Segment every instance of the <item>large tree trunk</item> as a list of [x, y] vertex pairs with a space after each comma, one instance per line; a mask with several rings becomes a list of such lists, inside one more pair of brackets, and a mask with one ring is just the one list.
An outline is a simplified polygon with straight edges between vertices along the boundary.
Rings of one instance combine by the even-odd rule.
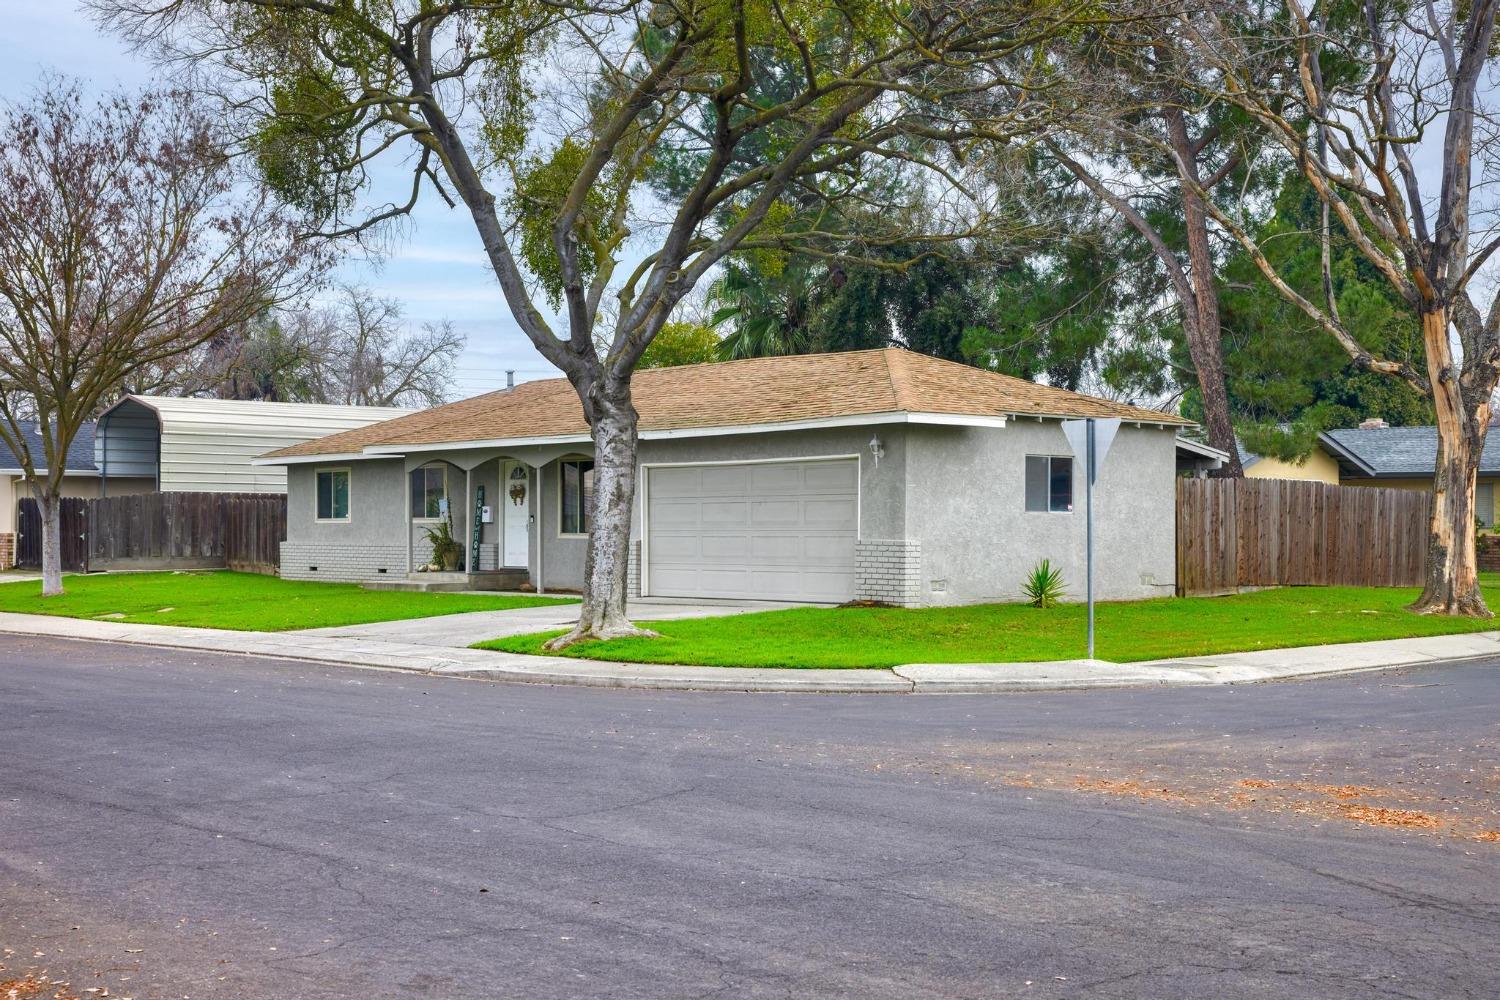
[[1476, 477], [1488, 428], [1490, 408], [1487, 398], [1470, 407], [1463, 398], [1460, 383], [1453, 369], [1446, 310], [1423, 313], [1421, 320], [1437, 424], [1438, 443], [1433, 488], [1433, 503], [1425, 587], [1421, 596], [1409, 609], [1419, 613], [1491, 617], [1479, 586], [1476, 546]]
[[34, 484], [32, 492], [39, 508], [42, 525], [42, 597], [63, 595], [61, 541], [61, 498], [53, 487]]
[[[1181, 303], [1189, 353], [1198, 379], [1208, 443], [1230, 455], [1225, 465], [1210, 475], [1241, 478], [1243, 472], [1230, 413], [1224, 369], [1220, 307], [1215, 278], [1216, 273], [1205, 208], [1196, 190], [1187, 183], [1180, 183], [1193, 301]], [[1178, 156], [1178, 167], [1194, 185], [1199, 182], [1196, 148], [1189, 138], [1182, 112], [1174, 110], [1167, 115], [1169, 133]]]
[[1183, 310], [1195, 310], [1195, 322], [1186, 323], [1188, 350], [1198, 378], [1205, 428], [1209, 444], [1229, 454], [1228, 462], [1210, 475], [1239, 478], [1243, 473], [1230, 412], [1224, 368], [1220, 311], [1205, 217], [1201, 204], [1195, 194], [1184, 190], [1185, 218], [1195, 302], [1183, 304]]
[[580, 641], [656, 635], [632, 624], [627, 617], [627, 575], [637, 456], [637, 413], [631, 401], [629, 384], [603, 378], [586, 393], [585, 408], [589, 416], [595, 448], [593, 493], [586, 555], [583, 600], [579, 622], [572, 631], [547, 643], [547, 648], [555, 651]]

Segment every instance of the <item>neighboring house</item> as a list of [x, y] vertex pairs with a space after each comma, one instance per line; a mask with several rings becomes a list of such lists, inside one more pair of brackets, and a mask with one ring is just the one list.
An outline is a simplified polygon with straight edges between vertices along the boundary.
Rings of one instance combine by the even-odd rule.
[[[1431, 491], [1437, 452], [1437, 429], [1431, 426], [1389, 427], [1370, 421], [1358, 428], [1330, 430], [1320, 435], [1320, 445], [1337, 465], [1342, 485], [1367, 485]], [[1500, 479], [1500, 444], [1492, 428], [1481, 456], [1476, 493], [1476, 515], [1483, 527], [1492, 528], [1497, 524], [1496, 484]]]
[[[633, 381], [641, 437], [629, 574], [632, 595], [829, 602], [868, 598], [907, 606], [1016, 599], [1024, 576], [1043, 557], [1059, 567], [1074, 598], [1083, 594], [1085, 541], [1082, 478], [1058, 421], [1083, 416], [1123, 418], [1095, 491], [1097, 593], [1108, 600], [1168, 595], [1175, 589], [1175, 433], [1190, 422], [1175, 416], [1064, 391], [896, 349], [769, 358], [640, 371]], [[565, 379], [529, 383], [273, 453], [261, 461], [288, 470], [289, 517], [280, 570], [288, 578], [399, 582], [431, 558], [424, 533], [451, 503], [454, 532], [483, 578], [465, 577], [465, 586], [532, 584], [544, 590], [577, 589], [582, 583], [593, 476], [592, 445], [578, 399]]]
[[1270, 456], [1261, 456], [1248, 451], [1241, 445], [1239, 449], [1242, 468], [1246, 478], [1305, 480], [1315, 481], [1336, 485], [1340, 482], [1339, 465], [1326, 451], [1316, 448], [1306, 456], [1296, 461], [1289, 461]]
[[[17, 531], [20, 501], [32, 495], [26, 483], [20, 460], [4, 444], [0, 442], [0, 569], [7, 569], [14, 565], [17, 549]], [[94, 461], [95, 423], [88, 423], [81, 426], [68, 451], [62, 484], [62, 495], [66, 497], [98, 497], [101, 493], [101, 475]], [[154, 488], [154, 479], [117, 475], [110, 478], [109, 490], [117, 494], [147, 492]], [[36, 470], [39, 476], [47, 476], [43, 444], [35, 422], [23, 426], [27, 439], [27, 449], [35, 462], [42, 466]]]
[[1221, 469], [1229, 457], [1227, 453], [1204, 442], [1179, 434], [1175, 441], [1176, 453], [1176, 470], [1179, 476], [1196, 477], [1206, 476], [1209, 472]]
[[409, 409], [338, 405], [127, 395], [101, 414], [94, 443], [94, 459], [99, 471], [107, 472], [111, 486], [117, 476], [148, 477], [161, 492], [286, 492], [285, 470], [252, 464], [256, 457], [273, 450], [417, 412]]

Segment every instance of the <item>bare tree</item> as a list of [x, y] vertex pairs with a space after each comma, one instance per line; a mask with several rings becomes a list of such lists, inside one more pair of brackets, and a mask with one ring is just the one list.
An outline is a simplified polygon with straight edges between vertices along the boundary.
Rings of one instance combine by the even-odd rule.
[[[109, 96], [95, 102], [85, 100], [76, 84], [50, 79], [31, 101], [0, 111], [0, 321], [0, 438], [16, 455], [43, 517], [43, 595], [62, 593], [59, 500], [69, 447], [85, 420], [137, 370], [163, 364], [266, 306], [311, 260], [290, 218], [262, 193], [246, 190], [220, 144], [213, 121], [186, 91]], [[44, 453], [33, 454], [22, 425], [36, 420]]]
[[453, 389], [453, 371], [468, 339], [447, 319], [411, 327], [398, 300], [378, 296], [365, 287], [348, 284], [337, 286], [335, 300], [322, 306], [303, 302], [268, 309], [209, 340], [194, 351], [171, 360], [169, 364], [138, 372], [126, 383], [132, 392], [162, 392], [235, 399], [377, 406], [427, 407], [447, 402]]
[[[269, 174], [328, 210], [330, 235], [357, 235], [408, 212], [426, 190], [463, 207], [472, 220], [514, 318], [541, 354], [564, 373], [577, 392], [595, 444], [595, 490], [579, 626], [551, 644], [642, 633], [626, 617], [627, 549], [636, 471], [637, 421], [630, 384], [637, 362], [678, 303], [734, 249], [797, 246], [805, 252], [829, 254], [827, 232], [780, 227], [790, 193], [823, 199], [858, 194], [862, 163], [881, 157], [927, 175], [908, 189], [966, 191], [936, 143], [920, 146], [902, 140], [946, 134], [930, 112], [950, 90], [975, 85], [971, 66], [1014, 55], [1018, 82], [1030, 64], [1021, 57], [1043, 38], [1104, 15], [1099, 3], [1046, 9], [1023, 3], [792, 6], [777, 0], [704, 4], [686, 0], [626, 0], [616, 3], [391, 0], [380, 5], [293, 0], [95, 0], [106, 21], [138, 41], [163, 43], [179, 57], [216, 62], [229, 79], [249, 83], [234, 94], [260, 111], [263, 160]], [[382, 210], [353, 212], [372, 161], [397, 148], [410, 154], [410, 186]], [[642, 209], [644, 181], [653, 162], [676, 151], [693, 153], [685, 196]], [[972, 209], [955, 206], [934, 241], [974, 232]], [[555, 329], [537, 303], [543, 294], [562, 312], [562, 330]], [[1010, 116], [1016, 134], [1032, 128], [1028, 105]], [[600, 317], [610, 318], [603, 351], [595, 346]], [[896, 230], [907, 215], [891, 204], [884, 213]]]
[[[1438, 443], [1426, 587], [1412, 609], [1424, 613], [1489, 616], [1478, 582], [1474, 531], [1476, 479], [1500, 369], [1500, 276], [1491, 265], [1500, 237], [1491, 186], [1500, 167], [1500, 139], [1492, 89], [1480, 85], [1492, 58], [1498, 0], [1392, 5], [1363, 0], [1352, 23], [1330, 24], [1326, 6], [1311, 8], [1302, 0], [1287, 0], [1284, 19], [1246, 22], [1237, 9], [1207, 10], [1181, 18], [1180, 31], [1195, 62], [1211, 71], [1194, 75], [1190, 88], [1205, 101], [1222, 102], [1248, 115], [1306, 180], [1322, 203], [1322, 294], [1304, 295], [1279, 273], [1247, 221], [1253, 209], [1196, 184], [1209, 215], [1242, 245], [1271, 284], [1337, 341], [1358, 367], [1399, 377], [1432, 399], [1437, 418]], [[1349, 241], [1419, 315], [1427, 370], [1374, 354], [1340, 314], [1334, 290], [1333, 247], [1337, 240]], [[1422, 153], [1435, 157], [1435, 170], [1418, 166]]]
[[446, 401], [452, 387], [452, 370], [467, 340], [448, 320], [425, 324], [415, 332], [404, 329], [402, 305], [393, 299], [378, 297], [366, 288], [349, 286], [342, 289], [342, 301], [333, 315], [333, 335], [321, 364], [326, 401], [375, 406], [417, 405], [434, 406]]

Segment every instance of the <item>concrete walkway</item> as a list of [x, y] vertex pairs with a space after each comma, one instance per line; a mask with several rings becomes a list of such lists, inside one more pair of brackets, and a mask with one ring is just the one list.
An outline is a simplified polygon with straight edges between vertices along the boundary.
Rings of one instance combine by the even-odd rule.
[[[385, 641], [453, 648], [465, 648], [483, 640], [568, 628], [577, 622], [580, 605], [575, 603], [448, 615], [435, 617], [291, 631], [279, 634], [288, 636], [334, 637], [357, 642]], [[722, 616], [801, 607], [806, 605], [776, 602], [730, 601], [709, 602], [649, 598], [632, 600], [630, 607], [635, 620], [650, 621]]]
[[[514, 682], [649, 689], [832, 693], [996, 693], [1009, 691], [1234, 684], [1326, 676], [1464, 660], [1500, 659], [1500, 632], [1296, 648], [1122, 664], [1098, 660], [1076, 660], [1039, 663], [911, 664], [888, 670], [764, 669], [631, 664], [473, 650], [432, 640], [444, 631], [469, 634], [474, 624], [454, 622], [469, 614], [387, 624], [422, 630], [400, 633], [407, 638], [384, 638], [364, 632], [355, 638], [345, 629], [276, 633], [235, 631], [0, 613], [0, 634], [35, 635], [262, 656], [370, 668]], [[525, 609], [550, 614], [530, 620], [527, 631], [569, 623], [563, 608]], [[685, 617], [693, 607], [703, 614], [704, 605], [682, 605]], [[409, 641], [410, 634], [422, 635], [428, 641]]]

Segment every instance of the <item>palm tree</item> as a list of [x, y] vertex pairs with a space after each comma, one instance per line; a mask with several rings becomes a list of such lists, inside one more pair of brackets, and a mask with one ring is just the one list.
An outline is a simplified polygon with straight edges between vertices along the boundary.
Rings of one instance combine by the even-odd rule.
[[794, 354], [806, 351], [811, 341], [810, 321], [819, 277], [809, 262], [791, 259], [776, 273], [769, 273], [749, 262], [737, 261], [729, 263], [723, 275], [708, 288], [707, 302], [716, 308], [710, 323], [715, 326], [731, 321], [733, 325], [721, 342], [721, 353], [728, 359]]

